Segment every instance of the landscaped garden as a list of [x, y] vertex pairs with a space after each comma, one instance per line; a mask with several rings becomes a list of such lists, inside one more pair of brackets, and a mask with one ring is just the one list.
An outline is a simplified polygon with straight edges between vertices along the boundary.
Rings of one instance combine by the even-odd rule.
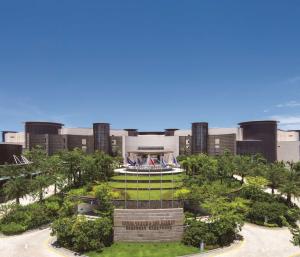
[[87, 256], [92, 257], [139, 257], [137, 256], [146, 257], [173, 257], [187, 255], [197, 253], [199, 252], [199, 249], [195, 247], [185, 245], [179, 242], [171, 242], [169, 243], [116, 243], [111, 246], [104, 249], [102, 253], [96, 252], [90, 252], [86, 253]]
[[[185, 174], [149, 176], [121, 175], [114, 174], [114, 169], [120, 165], [120, 158], [114, 158], [100, 152], [88, 155], [77, 149], [48, 157], [40, 147], [27, 153], [27, 158], [34, 162], [30, 165], [10, 166], [3, 166], [0, 171], [2, 176], [10, 176], [10, 180], [5, 183], [3, 191], [8, 199], [16, 199], [14, 204], [2, 205], [0, 210], [1, 214], [0, 227], [1, 232], [8, 235], [20, 233], [43, 225], [52, 223], [51, 227], [59, 245], [80, 252], [88, 252], [88, 256], [118, 256], [117, 252], [122, 252], [122, 256], [131, 255], [146, 257], [149, 252], [153, 256], [172, 256], [188, 254], [198, 251], [200, 242], [204, 243], [207, 250], [231, 244], [235, 240], [241, 239], [238, 234], [245, 221], [265, 226], [272, 227], [288, 226], [292, 231], [295, 244], [300, 244], [300, 233], [296, 223], [300, 216], [299, 208], [292, 202], [292, 198], [300, 196], [300, 163], [277, 163], [269, 164], [259, 156], [234, 156], [228, 153], [214, 157], [205, 155], [181, 156], [180, 162]], [[181, 242], [161, 244], [139, 244], [121, 243], [113, 244], [113, 227], [112, 216], [114, 207], [113, 200], [179, 200], [184, 202], [186, 228]], [[100, 204], [95, 206], [93, 219], [77, 213], [77, 205], [82, 202], [81, 197], [89, 197], [97, 200]], [[19, 205], [19, 199], [28, 194], [36, 197], [37, 202], [26, 206]], [[55, 185], [55, 195], [45, 199], [45, 192], [50, 185]], [[41, 171], [38, 175], [33, 176], [36, 170]], [[265, 192], [266, 188], [271, 188], [271, 193]]]

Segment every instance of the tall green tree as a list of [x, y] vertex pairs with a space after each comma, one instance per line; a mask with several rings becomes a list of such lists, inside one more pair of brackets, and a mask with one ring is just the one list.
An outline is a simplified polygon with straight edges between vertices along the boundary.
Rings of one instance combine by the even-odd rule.
[[289, 167], [285, 173], [285, 174], [282, 185], [280, 185], [279, 190], [283, 195], [286, 195], [287, 203], [290, 205], [292, 205], [292, 197], [293, 195], [296, 199], [297, 198], [300, 196], [300, 173], [297, 168], [298, 168], [297, 163], [296, 165], [293, 163], [289, 163]]
[[7, 177], [8, 179], [6, 183], [4, 185], [4, 193], [7, 199], [15, 199], [16, 203], [16, 204], [20, 204], [20, 198], [24, 197], [29, 191], [29, 182], [27, 170], [25, 169], [23, 165], [6, 165], [2, 166], [0, 171], [1, 175], [1, 177]]
[[60, 153], [60, 156], [62, 160], [63, 164], [63, 173], [66, 179], [68, 187], [69, 186], [70, 187], [74, 186], [77, 187], [81, 186], [83, 183], [82, 175], [84, 171], [83, 170], [85, 166], [84, 162], [84, 158], [85, 154], [84, 153], [81, 149], [75, 148], [74, 150], [70, 151], [64, 151]]
[[49, 176], [49, 180], [54, 184], [54, 194], [58, 193], [57, 192], [57, 188], [62, 189], [65, 183], [64, 171], [64, 167], [63, 162], [59, 155], [51, 155], [47, 160], [45, 167]]
[[269, 164], [267, 167], [266, 173], [266, 177], [269, 182], [269, 186], [271, 189], [273, 195], [275, 190], [276, 189], [283, 185], [285, 175], [286, 175], [287, 170], [283, 162], [275, 162], [275, 163]]
[[218, 165], [218, 177], [220, 178], [221, 184], [225, 178], [231, 178], [234, 174], [235, 168], [234, 161], [234, 157], [230, 152], [226, 151], [223, 154], [217, 157]]
[[30, 185], [30, 189], [31, 193], [34, 197], [38, 198], [40, 202], [43, 201], [44, 195], [46, 191], [46, 190], [52, 183], [51, 178], [49, 175], [47, 168], [48, 157], [46, 151], [40, 147], [38, 146], [29, 151], [25, 152], [26, 157], [31, 161], [31, 164], [26, 166], [32, 177]]
[[241, 177], [241, 184], [245, 183], [244, 182], [244, 178], [249, 175], [251, 175], [251, 173], [253, 166], [253, 159], [251, 156], [243, 155], [238, 155], [234, 157], [235, 173]]

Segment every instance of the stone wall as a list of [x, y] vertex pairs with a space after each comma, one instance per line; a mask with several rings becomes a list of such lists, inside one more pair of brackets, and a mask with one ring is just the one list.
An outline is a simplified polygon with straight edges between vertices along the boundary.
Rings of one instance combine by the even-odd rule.
[[181, 240], [183, 233], [183, 228], [184, 216], [182, 208], [175, 208], [171, 209], [114, 209], [114, 241], [135, 242], [160, 242], [177, 241]]

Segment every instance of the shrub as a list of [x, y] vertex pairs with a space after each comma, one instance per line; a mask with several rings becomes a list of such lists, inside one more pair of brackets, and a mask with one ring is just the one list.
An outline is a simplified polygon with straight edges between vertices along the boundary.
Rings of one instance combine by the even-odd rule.
[[27, 208], [27, 212], [29, 213], [30, 217], [29, 221], [28, 222], [28, 229], [32, 229], [51, 222], [52, 221], [52, 217], [49, 216], [46, 209], [45, 205], [37, 203], [33, 203], [35, 204], [28, 205]]
[[275, 199], [275, 197], [259, 189], [249, 186], [244, 186], [239, 192], [239, 196], [253, 201], [266, 202], [273, 202]]
[[68, 195], [71, 196], [86, 196], [87, 194], [87, 189], [84, 187], [77, 189], [73, 189], [68, 192]]
[[65, 247], [67, 248], [71, 248], [72, 244], [72, 235], [73, 237], [72, 230], [72, 225], [73, 225], [75, 221], [75, 217], [70, 217], [72, 218], [66, 217], [61, 217], [53, 222], [51, 228], [52, 226], [52, 234], [57, 236], [57, 241], [60, 245]]
[[[5, 212], [5, 213], [1, 220], [1, 230], [4, 234], [7, 229], [10, 234], [20, 233], [28, 229], [33, 229], [45, 224], [50, 223], [54, 218], [58, 216], [58, 211], [60, 208], [61, 199], [56, 197], [52, 197], [48, 199], [43, 203], [34, 203], [26, 206], [16, 205], [12, 205], [9, 211]], [[12, 229], [9, 227], [12, 226]]]
[[288, 209], [285, 215], [286, 220], [290, 225], [295, 226], [296, 226], [297, 221], [300, 219], [300, 209], [296, 206], [292, 208], [290, 208]]
[[110, 187], [106, 184], [101, 184], [94, 187], [94, 191], [95, 195], [99, 202], [99, 206], [97, 206], [98, 212], [103, 216], [111, 216], [113, 211], [113, 205], [111, 201], [112, 199], [112, 192]]
[[194, 220], [188, 224], [188, 226], [185, 231], [182, 242], [187, 245], [191, 245], [197, 247], [199, 247], [200, 242], [202, 241], [207, 245], [216, 245], [218, 240], [216, 236], [210, 229], [210, 224]]
[[14, 223], [19, 224], [25, 227], [27, 227], [29, 222], [30, 222], [31, 217], [26, 207], [18, 205], [16, 205], [11, 208], [11, 209], [1, 220], [1, 224], [5, 224]]
[[183, 200], [187, 199], [190, 193], [190, 190], [186, 188], [182, 188], [177, 190], [176, 189], [174, 196], [177, 199]]
[[275, 202], [254, 202], [247, 216], [247, 217], [251, 222], [259, 224], [269, 223], [270, 224], [278, 224], [276, 225], [281, 226], [283, 225], [283, 221], [282, 217], [284, 217], [288, 209], [289, 208], [285, 205], [281, 203]]
[[300, 246], [300, 228], [298, 227], [296, 228], [290, 228], [290, 231], [293, 237], [292, 242], [294, 245], [299, 246]]
[[20, 224], [14, 223], [16, 222], [12, 222], [7, 224], [2, 224], [1, 227], [1, 232], [6, 235], [10, 235], [19, 234], [23, 232], [27, 229], [26, 226], [24, 226]]
[[57, 236], [57, 241], [61, 246], [69, 248], [73, 250], [81, 252], [85, 251], [94, 250], [100, 250], [104, 246], [109, 246], [112, 241], [112, 223], [110, 219], [105, 217], [94, 220], [89, 220], [82, 216], [75, 216], [71, 217], [67, 217], [61, 218], [55, 221], [52, 225], [52, 234]]
[[72, 200], [67, 198], [63, 203], [61, 207], [58, 212], [58, 215], [61, 217], [66, 217], [74, 215], [75, 212], [79, 201], [72, 201]]

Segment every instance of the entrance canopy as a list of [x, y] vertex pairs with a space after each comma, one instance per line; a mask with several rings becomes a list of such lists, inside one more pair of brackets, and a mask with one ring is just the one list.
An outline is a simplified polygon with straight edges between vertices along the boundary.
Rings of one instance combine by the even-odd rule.
[[169, 150], [163, 150], [149, 149], [147, 150], [140, 150], [128, 151], [128, 154], [132, 153], [135, 154], [166, 154], [173, 153], [173, 151]]

